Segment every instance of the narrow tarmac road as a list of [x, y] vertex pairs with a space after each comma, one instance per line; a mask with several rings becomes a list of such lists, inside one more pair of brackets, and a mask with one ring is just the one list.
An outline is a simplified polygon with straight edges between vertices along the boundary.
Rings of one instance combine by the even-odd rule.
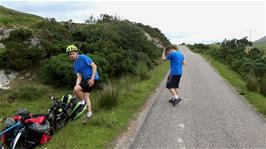
[[266, 123], [264, 118], [258, 115], [232, 88], [202, 57], [190, 51], [185, 47], [181, 47], [183, 53], [188, 64], [189, 65], [184, 66], [184, 70], [180, 86], [180, 94], [183, 99], [183, 101], [174, 107], [167, 102], [171, 97], [170, 93], [164, 88], [162, 88], [153, 106], [149, 112], [136, 138], [130, 146], [131, 149], [141, 148], [146, 149], [169, 148], [253, 148], [266, 148]]

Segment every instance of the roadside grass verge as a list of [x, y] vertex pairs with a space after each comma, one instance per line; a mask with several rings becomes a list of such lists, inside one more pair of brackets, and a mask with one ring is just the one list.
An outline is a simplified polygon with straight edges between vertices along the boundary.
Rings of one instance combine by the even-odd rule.
[[243, 95], [250, 104], [255, 107], [256, 110], [264, 115], [265, 118], [266, 116], [266, 97], [258, 93], [254, 92], [248, 90], [246, 86], [247, 83], [241, 78], [241, 76], [232, 70], [231, 70], [229, 66], [222, 63], [207, 55], [202, 55], [207, 61], [211, 63], [211, 64], [220, 74], [221, 75], [233, 85], [239, 93], [239, 94]]
[[112, 84], [116, 86], [119, 91], [118, 100], [118, 105], [110, 109], [100, 109], [97, 104], [97, 101], [100, 97], [99, 92], [92, 92], [92, 102], [94, 109], [94, 115], [87, 125], [82, 124], [82, 118], [75, 121], [71, 121], [61, 130], [54, 136], [52, 141], [45, 147], [50, 148], [57, 148], [66, 149], [79, 148], [83, 149], [109, 148], [113, 147], [112, 141], [117, 137], [119, 133], [127, 130], [127, 126], [130, 120], [136, 115], [150, 95], [158, 85], [166, 73], [168, 68], [167, 63], [163, 63], [157, 67], [153, 70], [149, 72], [150, 78], [144, 81], [139, 81], [139, 79], [132, 77], [125, 77], [118, 81]]
[[[120, 133], [127, 130], [127, 126], [130, 120], [135, 117], [151, 94], [161, 81], [163, 77], [167, 72], [168, 67], [168, 63], [164, 62], [152, 70], [148, 72], [150, 78], [142, 81], [140, 78], [131, 76], [126, 76], [116, 81], [110, 83], [118, 91], [117, 100], [113, 107], [103, 108], [100, 106], [99, 102], [102, 95], [102, 90], [94, 90], [91, 94], [91, 100], [92, 102], [94, 115], [88, 124], [82, 124], [82, 117], [74, 121], [70, 120], [66, 126], [55, 134], [52, 140], [48, 144], [38, 147], [43, 148], [53, 149], [51, 148], [69, 149], [78, 148], [83, 149], [87, 149], [110, 148], [114, 146], [113, 141]], [[60, 97], [64, 94], [73, 93], [69, 90], [61, 90], [40, 84], [35, 87], [46, 93], [38, 99], [34, 100], [20, 100], [9, 103], [5, 100], [10, 93], [5, 93], [0, 96], [0, 115], [5, 117], [8, 116], [12, 116], [15, 112], [21, 108], [28, 108], [33, 113], [47, 113], [47, 110], [51, 104], [48, 97], [48, 94]]]
[[11, 90], [1, 90], [0, 99], [0, 125], [2, 125], [1, 120], [7, 117], [11, 117], [12, 116], [19, 110], [24, 108], [28, 109], [31, 113], [47, 113], [48, 109], [51, 105], [52, 103], [49, 98], [49, 96], [53, 96], [60, 97], [60, 99], [62, 95], [70, 93], [70, 91], [63, 90], [59, 89], [53, 87], [35, 83], [26, 83], [22, 85], [20, 84], [16, 84], [19, 85]]

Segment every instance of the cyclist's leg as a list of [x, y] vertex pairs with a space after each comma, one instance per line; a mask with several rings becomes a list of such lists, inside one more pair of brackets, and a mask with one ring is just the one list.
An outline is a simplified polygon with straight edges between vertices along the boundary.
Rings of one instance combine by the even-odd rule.
[[74, 91], [73, 91], [76, 96], [81, 100], [83, 100], [83, 94], [81, 86], [77, 85], [79, 86], [75, 86], [74, 89]]
[[83, 95], [83, 97], [87, 104], [88, 112], [92, 112], [92, 108], [90, 99], [89, 94], [88, 92], [84, 92]]
[[169, 92], [171, 93], [173, 97], [177, 96], [177, 92], [176, 92], [175, 88], [168, 88]]
[[178, 89], [179, 88], [174, 88], [174, 90], [177, 96], [179, 96]]

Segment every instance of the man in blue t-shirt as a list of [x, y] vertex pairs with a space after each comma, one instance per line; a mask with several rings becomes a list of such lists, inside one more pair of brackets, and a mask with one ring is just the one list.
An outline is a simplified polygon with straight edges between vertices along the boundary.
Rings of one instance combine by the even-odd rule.
[[178, 50], [177, 50], [176, 46], [170, 46], [163, 50], [162, 59], [165, 60], [165, 59], [170, 61], [170, 73], [167, 80], [166, 87], [167, 88], [168, 88], [173, 97], [168, 101], [173, 104], [173, 106], [175, 105], [182, 100], [178, 95], [177, 88], [179, 88], [179, 84], [182, 74], [182, 68], [185, 63], [183, 54]]
[[89, 97], [89, 93], [90, 93], [97, 80], [99, 80], [99, 76], [97, 71], [97, 67], [95, 63], [93, 62], [91, 58], [86, 55], [81, 54], [80, 56], [78, 53], [78, 48], [74, 45], [70, 45], [66, 48], [66, 52], [70, 60], [71, 59], [73, 62], [73, 70], [76, 74], [77, 75], [76, 84], [74, 88], [74, 92], [77, 97], [81, 100], [81, 104], [85, 105], [85, 101], [87, 104], [88, 110], [87, 114], [87, 118], [91, 118], [92, 114], [92, 109], [91, 102]]

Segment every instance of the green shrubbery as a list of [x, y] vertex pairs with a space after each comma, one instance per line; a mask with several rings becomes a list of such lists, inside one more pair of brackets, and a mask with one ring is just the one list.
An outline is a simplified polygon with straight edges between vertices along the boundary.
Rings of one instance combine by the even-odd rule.
[[101, 90], [100, 98], [98, 100], [98, 106], [99, 108], [110, 109], [116, 106], [117, 106], [118, 102], [118, 91], [117, 87], [113, 85], [109, 82], [107, 82], [109, 83], [104, 86], [102, 92]]
[[6, 39], [3, 41], [6, 47], [6, 50], [0, 54], [0, 66], [4, 68], [9, 68], [17, 70], [22, 70], [30, 67], [39, 63], [39, 62], [45, 55], [45, 51], [41, 48], [37, 46], [32, 46], [27, 43], [28, 40], [32, 37], [32, 33], [30, 30], [26, 29], [17, 29], [19, 30], [15, 30], [10, 33], [10, 37]]
[[247, 88], [251, 91], [255, 91], [255, 93], [258, 89], [258, 80], [257, 79], [254, 71], [250, 71], [248, 75], [247, 84]]
[[[155, 46], [152, 42], [147, 40], [142, 29], [139, 27], [128, 21], [124, 21], [113, 19], [108, 17], [104, 17], [96, 23], [84, 26], [76, 30], [72, 30], [71, 36], [74, 41], [68, 42], [63, 42], [67, 47], [67, 43], [76, 44], [80, 50], [80, 52], [84, 54], [88, 54], [93, 60], [98, 67], [99, 74], [101, 80], [105, 82], [109, 79], [115, 79], [127, 74], [135, 74], [139, 75], [143, 80], [149, 77], [144, 73], [157, 64], [156, 61], [159, 58], [161, 50]], [[57, 54], [64, 51], [64, 46], [61, 40], [53, 43], [49, 42], [43, 42], [47, 45], [46, 48], [47, 57]], [[55, 73], [51, 71], [47, 71], [43, 74]], [[51, 76], [55, 76], [55, 74], [50, 75], [46, 75], [48, 79]], [[59, 77], [56, 79], [62, 80], [64, 77]], [[51, 59], [46, 61], [55, 61]], [[50, 78], [49, 80], [54, 80], [54, 78]], [[137, 66], [141, 63], [141, 67]], [[43, 67], [47, 67], [45, 64]], [[60, 82], [68, 83], [64, 81]]]
[[39, 33], [42, 38], [47, 40], [51, 42], [52, 41], [68, 41], [72, 40], [71, 35], [71, 33], [67, 26], [66, 26], [63, 24], [58, 22], [53, 18], [49, 19], [45, 19], [41, 22], [37, 24], [36, 23], [36, 28], [40, 29], [40, 33]]
[[70, 87], [74, 85], [75, 81], [75, 75], [72, 71], [72, 63], [65, 54], [59, 54], [61, 55], [51, 57], [51, 58], [46, 60], [42, 62], [41, 66], [40, 76], [42, 80], [46, 83], [55, 85], [59, 87]]
[[10, 34], [9, 40], [10, 39], [12, 39], [12, 41], [16, 41], [23, 42], [28, 38], [32, 36], [32, 32], [28, 29], [19, 29], [17, 30], [13, 30]]
[[[197, 52], [210, 55], [230, 66], [235, 71], [241, 75], [246, 81], [247, 79], [247, 88], [253, 91], [258, 91], [258, 88], [262, 88], [259, 86], [263, 85], [261, 80], [263, 80], [263, 74], [265, 74], [266, 70], [266, 57], [262, 55], [264, 53], [256, 48], [247, 49], [247, 47], [251, 45], [252, 43], [247, 40], [247, 38], [243, 38], [238, 40], [236, 39], [229, 40], [225, 40], [221, 43], [214, 46], [212, 45], [208, 45], [200, 44], [190, 45], [190, 48], [195, 52]], [[264, 89], [259, 89], [262, 90]]]
[[146, 80], [150, 78], [149, 74], [148, 73], [148, 68], [144, 62], [140, 62], [140, 63], [136, 65], [135, 69], [134, 74], [139, 77], [140, 80]]
[[[97, 66], [101, 81], [105, 82], [110, 79], [115, 79], [128, 74], [138, 75], [142, 80], [149, 77], [144, 73], [158, 64], [158, 59], [160, 58], [161, 50], [145, 37], [144, 31], [150, 34], [154, 37], [161, 40], [164, 45], [169, 45], [168, 39], [161, 33], [159, 29], [139, 24], [135, 24], [127, 20], [121, 20], [117, 17], [104, 14], [98, 19], [91, 19], [95, 21], [87, 24], [76, 24], [71, 21], [63, 22], [57, 22], [54, 18], [42, 20], [33, 26], [34, 29], [21, 29], [12, 31], [9, 38], [5, 40], [6, 50], [0, 54], [0, 65], [6, 68], [12, 68], [17, 70], [21, 70], [38, 65], [40, 60], [43, 61], [40, 67], [41, 78], [44, 82], [58, 86], [72, 86], [75, 77], [72, 71], [71, 62], [64, 53], [67, 45], [74, 44], [80, 49], [80, 53], [89, 55], [93, 60]], [[40, 40], [40, 44], [33, 48], [28, 41], [31, 37], [36, 37]]]

